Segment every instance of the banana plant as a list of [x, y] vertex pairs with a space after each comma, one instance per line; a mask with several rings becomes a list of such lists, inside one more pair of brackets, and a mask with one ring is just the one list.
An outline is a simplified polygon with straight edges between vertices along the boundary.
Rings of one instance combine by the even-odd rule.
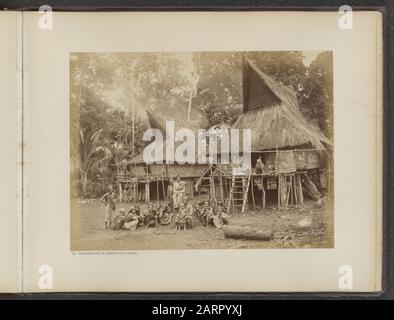
[[107, 167], [113, 155], [111, 148], [107, 146], [103, 138], [103, 133], [104, 129], [100, 129], [90, 133], [88, 129], [86, 133], [80, 130], [81, 163], [80, 170], [80, 175], [82, 186], [82, 190], [83, 196], [86, 196], [88, 177], [91, 170], [95, 170], [102, 167]]

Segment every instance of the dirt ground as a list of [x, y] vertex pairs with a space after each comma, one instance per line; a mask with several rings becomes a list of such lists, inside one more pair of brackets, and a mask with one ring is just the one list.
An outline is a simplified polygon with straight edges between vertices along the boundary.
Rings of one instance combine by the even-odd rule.
[[[148, 250], [197, 249], [269, 249], [292, 248], [332, 248], [334, 245], [332, 204], [328, 201], [321, 204], [309, 202], [301, 207], [285, 209], [272, 209], [250, 211], [246, 214], [232, 214], [231, 224], [237, 226], [245, 226], [263, 230], [270, 230], [274, 232], [273, 238], [269, 241], [242, 240], [225, 238], [223, 230], [212, 227], [205, 227], [196, 220], [196, 226], [192, 229], [181, 231], [177, 231], [174, 224], [147, 229], [142, 226], [133, 231], [103, 230], [104, 212], [104, 205], [97, 201], [80, 201], [72, 203], [71, 228], [71, 251], [125, 251]], [[130, 204], [118, 204], [117, 208], [128, 208]], [[144, 211], [144, 205], [140, 209]]]

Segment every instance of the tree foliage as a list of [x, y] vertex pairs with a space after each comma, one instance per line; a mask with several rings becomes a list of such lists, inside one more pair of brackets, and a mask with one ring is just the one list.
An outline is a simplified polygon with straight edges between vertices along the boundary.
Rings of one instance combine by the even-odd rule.
[[206, 116], [210, 125], [226, 124], [231, 125], [238, 117], [242, 109], [242, 53], [201, 53], [199, 69], [199, 81], [197, 85], [197, 95], [195, 101], [197, 108], [200, 108]]
[[333, 59], [332, 52], [324, 52], [319, 54], [309, 67], [308, 75], [306, 79], [305, 88], [301, 102], [303, 107], [302, 111], [309, 119], [313, 119], [327, 137], [332, 138], [333, 134]]
[[201, 114], [207, 119], [208, 126], [232, 125], [242, 112], [242, 64], [245, 57], [251, 60], [264, 72], [286, 86], [292, 86], [297, 94], [301, 112], [312, 122], [316, 123], [328, 137], [332, 137], [332, 107], [333, 101], [332, 52], [322, 52], [309, 66], [305, 65], [302, 52], [238, 52], [166, 53], [72, 54], [70, 62], [71, 141], [76, 142], [71, 144], [72, 171], [77, 172], [81, 193], [86, 196], [89, 184], [105, 185], [114, 182], [114, 168], [112, 164], [125, 158], [129, 158], [141, 152], [144, 146], [142, 135], [150, 124], [148, 115], [166, 114], [167, 119], [172, 115], [174, 119], [184, 118], [190, 115], [187, 105], [192, 106], [194, 119]]
[[304, 57], [301, 51], [284, 51], [278, 52], [275, 51], [271, 52], [254, 52], [246, 54], [248, 58], [254, 62], [258, 66], [260, 70], [286, 86], [291, 86], [298, 94], [305, 84], [305, 80], [307, 72], [307, 68], [304, 63]]

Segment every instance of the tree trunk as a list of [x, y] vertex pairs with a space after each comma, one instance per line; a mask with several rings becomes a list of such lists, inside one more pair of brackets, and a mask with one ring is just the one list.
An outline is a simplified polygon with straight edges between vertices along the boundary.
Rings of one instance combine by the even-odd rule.
[[82, 194], [83, 198], [86, 198], [87, 188], [88, 179], [87, 175], [87, 171], [82, 173]]
[[273, 232], [271, 231], [254, 229], [249, 227], [233, 226], [224, 226], [223, 228], [224, 234], [226, 238], [240, 239], [251, 240], [255, 240], [270, 241], [273, 236]]

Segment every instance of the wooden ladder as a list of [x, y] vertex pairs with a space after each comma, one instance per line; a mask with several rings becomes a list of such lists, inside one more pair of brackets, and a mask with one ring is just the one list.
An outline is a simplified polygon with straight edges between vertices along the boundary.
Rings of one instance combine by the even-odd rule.
[[[242, 215], [245, 212], [246, 206], [248, 203], [248, 194], [251, 178], [251, 174], [247, 175], [249, 176], [239, 176], [233, 175], [232, 178], [230, 194], [229, 199], [227, 205], [227, 214], [229, 214], [230, 210], [231, 206], [233, 210], [234, 211], [240, 207]], [[242, 199], [239, 199], [235, 197], [238, 195], [242, 195]], [[242, 200], [242, 203], [236, 203], [236, 201], [240, 201], [238, 200]]]

